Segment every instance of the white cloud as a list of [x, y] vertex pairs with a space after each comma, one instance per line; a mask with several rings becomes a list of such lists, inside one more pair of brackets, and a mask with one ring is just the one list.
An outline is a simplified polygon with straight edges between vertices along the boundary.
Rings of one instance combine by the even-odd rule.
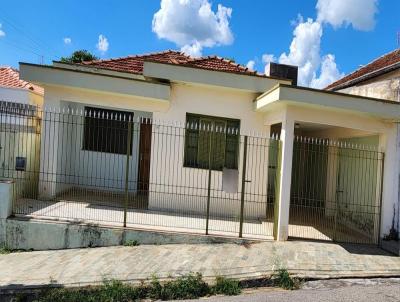
[[309, 86], [317, 71], [320, 65], [321, 60], [320, 55], [320, 49], [321, 39], [323, 32], [321, 24], [309, 18], [305, 21], [298, 23], [293, 33], [294, 37], [291, 43], [289, 53], [282, 53], [279, 59], [279, 63], [293, 65], [299, 66], [299, 85], [304, 86]]
[[184, 52], [190, 54], [201, 55], [203, 47], [213, 47], [219, 45], [228, 45], [232, 43], [234, 39], [229, 22], [233, 10], [219, 4], [216, 12], [213, 11], [209, 0], [161, 0], [161, 9], [153, 15], [152, 30], [157, 34], [158, 38], [167, 40], [175, 43]]
[[272, 54], [263, 54], [262, 57], [262, 62], [265, 64], [269, 64], [270, 62], [274, 62], [276, 61], [276, 57]]
[[324, 56], [322, 60], [321, 69], [319, 77], [314, 76], [310, 84], [311, 87], [315, 88], [319, 88], [321, 89], [336, 81], [344, 76], [344, 73], [340, 73], [338, 69], [337, 65], [335, 61], [335, 56], [331, 54], [327, 54], [329, 55]]
[[336, 28], [344, 26], [352, 25], [354, 29], [367, 31], [373, 29], [375, 25], [375, 15], [378, 10], [377, 6], [378, 4], [378, 0], [318, 0], [316, 7], [318, 16], [317, 20], [321, 23], [328, 23]]
[[[317, 88], [323, 88], [345, 75], [339, 71], [334, 54], [327, 54], [321, 58], [321, 41], [323, 34], [323, 24], [330, 24], [335, 28], [352, 25], [353, 28], [359, 30], [371, 30], [375, 25], [375, 15], [377, 11], [378, 0], [318, 0], [316, 7], [318, 16], [316, 20], [310, 19], [304, 20], [302, 16], [298, 14], [297, 21], [292, 21], [291, 24], [296, 26], [293, 32], [293, 37], [289, 51], [281, 54], [278, 61], [283, 64], [295, 65], [299, 67], [298, 84], [302, 86], [309, 86]], [[267, 60], [263, 59], [264, 63], [268, 64]], [[271, 58], [271, 55], [264, 57]]]
[[108, 40], [104, 35], [100, 34], [98, 38], [98, 43], [96, 45], [97, 49], [102, 53], [104, 54], [109, 48], [109, 44]]
[[194, 44], [190, 45], [184, 45], [181, 49], [182, 52], [193, 57], [201, 57], [202, 55], [202, 51], [203, 47], [202, 46], [199, 42], [195, 42]]
[[272, 54], [263, 54], [262, 57], [262, 61], [265, 65], [265, 71], [264, 69], [265, 74], [268, 74], [269, 72], [268, 68], [269, 64], [269, 63], [274, 62], [277, 60], [275, 56]]
[[0, 37], [4, 37], [6, 34], [5, 33], [1, 28], [2, 28], [2, 24], [0, 23]]
[[246, 65], [247, 68], [251, 70], [254, 70], [255, 66], [255, 62], [256, 63], [254, 60], [250, 60]]
[[72, 39], [68, 37], [67, 37], [63, 38], [63, 40], [64, 44], [68, 45], [72, 43]]

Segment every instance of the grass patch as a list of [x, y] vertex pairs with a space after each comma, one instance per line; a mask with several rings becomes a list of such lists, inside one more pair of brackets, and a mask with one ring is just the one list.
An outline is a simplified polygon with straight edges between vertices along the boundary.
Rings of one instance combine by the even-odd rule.
[[112, 280], [114, 281], [104, 281], [104, 285], [97, 287], [89, 287], [82, 289], [66, 289], [62, 288], [58, 289], [48, 289], [43, 292], [35, 302], [109, 302], [113, 301], [118, 302], [130, 302], [146, 298], [148, 289], [144, 286], [139, 286], [135, 287], [121, 283], [123, 282]]
[[238, 280], [230, 279], [221, 276], [217, 276], [216, 279], [215, 285], [211, 288], [211, 290], [213, 294], [221, 294], [231, 296], [235, 295], [239, 295], [241, 293], [242, 289], [240, 282]]
[[125, 241], [123, 245], [126, 246], [131, 247], [138, 246], [141, 244], [136, 240], [127, 240], [129, 241]]
[[142, 299], [163, 300], [171, 300], [194, 299], [216, 294], [233, 295], [237, 295], [241, 293], [241, 287], [239, 281], [222, 277], [217, 277], [215, 283], [212, 287], [206, 283], [200, 273], [195, 274], [191, 273], [171, 281], [161, 283], [156, 277], [153, 277], [151, 283], [147, 285], [133, 286], [117, 281], [104, 281], [103, 285], [95, 287], [89, 287], [77, 289], [50, 288], [42, 292], [35, 302], [130, 302]]
[[291, 290], [298, 289], [300, 286], [300, 280], [292, 277], [289, 273], [285, 268], [279, 268], [272, 276], [272, 280], [274, 285], [287, 290]]
[[202, 274], [196, 273], [198, 274], [189, 274], [185, 276], [177, 278], [176, 280], [171, 281], [161, 284], [157, 278], [153, 278], [152, 282], [150, 287], [149, 298], [153, 299], [166, 300], [193, 299], [206, 296], [210, 294], [210, 288], [208, 284], [202, 280]]
[[5, 246], [1, 246], [0, 249], [0, 255], [10, 254], [10, 253], [14, 252], [13, 250]]

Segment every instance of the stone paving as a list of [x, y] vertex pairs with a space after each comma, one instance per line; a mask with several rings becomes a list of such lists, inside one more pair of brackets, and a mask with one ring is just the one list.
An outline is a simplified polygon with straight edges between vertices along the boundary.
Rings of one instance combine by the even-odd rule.
[[285, 267], [292, 273], [301, 277], [316, 278], [365, 277], [400, 276], [400, 257], [391, 256], [377, 248], [356, 246], [344, 246], [328, 243], [292, 241], [286, 242], [274, 242], [270, 241], [248, 245], [226, 244], [170, 245], [145, 245], [134, 247], [118, 247], [15, 253], [0, 256], [0, 288], [25, 287], [38, 286], [51, 283], [61, 284], [68, 286], [95, 284], [105, 279], [118, 279], [126, 281], [137, 282], [147, 279], [156, 274], [160, 279], [174, 277], [191, 272], [201, 272], [206, 280], [217, 275], [222, 275], [241, 279], [268, 276], [279, 266]]

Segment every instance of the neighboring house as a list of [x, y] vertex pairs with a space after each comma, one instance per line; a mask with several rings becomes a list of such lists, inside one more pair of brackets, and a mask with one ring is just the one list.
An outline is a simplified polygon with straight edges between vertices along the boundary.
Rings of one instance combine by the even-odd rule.
[[14, 215], [22, 215], [120, 223], [123, 205], [130, 207], [124, 216], [124, 224], [136, 227], [177, 231], [194, 230], [201, 233], [224, 235], [236, 235], [283, 240], [294, 237], [378, 244], [380, 239], [391, 227], [393, 205], [397, 203], [398, 194], [399, 156], [397, 123], [400, 119], [400, 103], [375, 98], [363, 97], [296, 86], [297, 76], [296, 67], [275, 64], [268, 76], [259, 74], [229, 60], [218, 57], [192, 58], [174, 50], [151, 54], [73, 64], [55, 62], [50, 66], [20, 63], [22, 79], [41, 85], [45, 89], [44, 110], [42, 118], [39, 184], [39, 194], [29, 196], [29, 201], [20, 200], [14, 210]]
[[[29, 180], [35, 184], [35, 175], [24, 172], [32, 169], [40, 163], [33, 161], [35, 152], [39, 146], [37, 142], [40, 137], [36, 130], [37, 126], [36, 118], [37, 116], [37, 107], [43, 105], [43, 98], [44, 92], [43, 88], [39, 86], [20, 79], [18, 70], [8, 67], [0, 67], [0, 113], [1, 117], [0, 134], [0, 177], [5, 178], [16, 177]], [[20, 189], [21, 193], [28, 190], [27, 181]], [[14, 113], [14, 117], [8, 117], [4, 114], [8, 112]]]
[[4, 102], [8, 102], [28, 105], [39, 106], [43, 105], [43, 98], [44, 92], [43, 88], [39, 86], [20, 79], [19, 71], [11, 67], [0, 67], [0, 101]]
[[325, 90], [334, 91], [338, 91], [356, 95], [380, 98], [400, 102], [400, 49], [397, 49], [380, 57], [367, 64], [360, 67], [360, 68], [339, 80], [329, 85]]

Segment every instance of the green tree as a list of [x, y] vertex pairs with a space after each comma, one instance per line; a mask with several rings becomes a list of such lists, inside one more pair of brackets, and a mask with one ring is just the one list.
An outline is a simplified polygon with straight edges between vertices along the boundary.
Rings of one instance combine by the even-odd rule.
[[90, 61], [99, 59], [94, 55], [89, 52], [90, 51], [84, 50], [78, 50], [74, 52], [71, 55], [67, 57], [61, 57], [60, 61], [66, 63], [80, 63], [86, 61]]

